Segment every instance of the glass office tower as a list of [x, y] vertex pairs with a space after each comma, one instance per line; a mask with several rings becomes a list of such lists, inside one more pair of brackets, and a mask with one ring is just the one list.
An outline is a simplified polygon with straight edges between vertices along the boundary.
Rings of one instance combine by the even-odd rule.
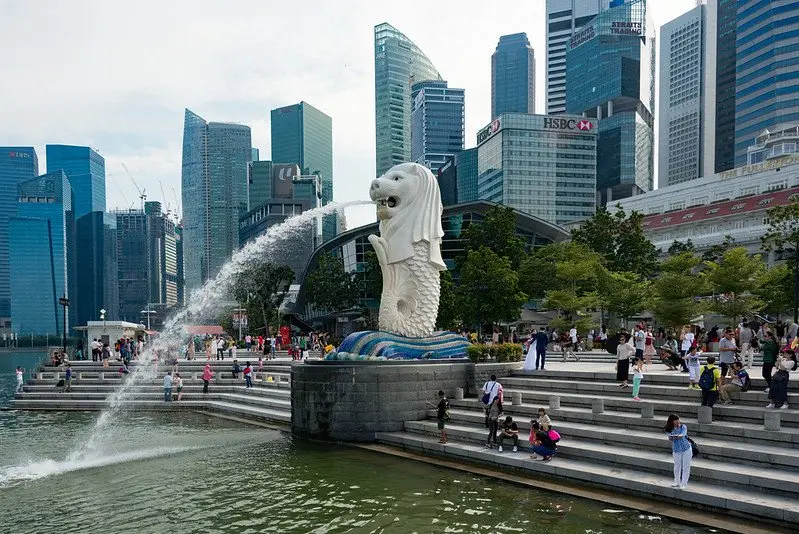
[[708, 0], [707, 4], [709, 17], [713, 18], [715, 13], [716, 29], [715, 35], [716, 43], [714, 58], [716, 73], [715, 115], [715, 146], [714, 165], [716, 173], [723, 172], [735, 167], [735, 156], [736, 60], [737, 0]]
[[535, 60], [534, 51], [529, 42], [526, 32], [501, 36], [495, 51], [491, 58], [491, 119], [504, 112], [535, 113]]
[[77, 325], [84, 325], [90, 320], [99, 320], [101, 308], [106, 310], [105, 319], [110, 320], [119, 320], [119, 293], [116, 216], [105, 212], [96, 211], [88, 213], [76, 220], [76, 241], [79, 245], [76, 260], [77, 268], [75, 272], [77, 293], [74, 306]]
[[462, 203], [475, 201], [479, 198], [477, 194], [478, 188], [477, 184], [478, 168], [478, 149], [475, 147], [460, 152], [455, 155], [455, 163], [457, 170], [457, 202]]
[[252, 156], [251, 131], [248, 126], [230, 123], [208, 122], [186, 108], [184, 123], [182, 170], [182, 195], [184, 234], [184, 273], [186, 289], [190, 291], [200, 287], [203, 283], [217, 274], [220, 268], [239, 247], [238, 223], [240, 216], [247, 212], [248, 196], [248, 167]]
[[98, 152], [88, 147], [65, 145], [46, 145], [46, 152], [47, 172], [53, 172], [60, 169], [64, 171], [70, 181], [75, 200], [74, 210], [76, 219], [88, 213], [97, 211], [104, 212], [106, 207], [105, 160]]
[[9, 264], [10, 260], [9, 245], [9, 218], [16, 215], [18, 198], [17, 193], [17, 186], [21, 183], [31, 179], [39, 174], [37, 154], [33, 147], [27, 147], [6, 146], [0, 148], [0, 328], [9, 328], [11, 309], [11, 297]]
[[771, 1], [738, 0], [737, 7], [736, 46], [735, 144], [735, 167], [747, 164], [747, 149], [764, 130], [776, 130], [799, 120], [799, 2], [786, 0], [775, 0]]
[[654, 132], [655, 56], [653, 27], [647, 14], [645, 0], [634, 0], [601, 12], [570, 39], [566, 59], [566, 113], [598, 119], [597, 162], [596, 182], [599, 202], [604, 205], [614, 200], [652, 190], [654, 180]]
[[380, 23], [374, 28], [375, 64], [375, 105], [376, 127], [376, 175], [380, 176], [393, 166], [400, 163], [411, 161], [411, 85], [415, 82], [430, 80], [443, 80], [432, 63], [412, 41], [388, 23]]
[[[74, 229], [75, 223], [72, 208], [72, 192], [68, 178], [62, 171], [58, 170], [19, 184], [17, 188], [17, 214], [9, 219], [10, 243], [10, 273], [12, 330], [18, 334], [62, 334], [64, 309], [59, 305], [59, 298], [64, 295], [69, 298], [75, 298], [69, 289], [70, 265], [70, 251], [74, 250]], [[71, 327], [74, 321], [70, 317], [75, 311], [67, 307], [67, 329]]]
[[464, 89], [448, 88], [446, 81], [423, 81], [412, 84], [411, 145], [411, 161], [427, 166], [435, 173], [456, 153], [463, 150], [465, 133], [464, 114]]

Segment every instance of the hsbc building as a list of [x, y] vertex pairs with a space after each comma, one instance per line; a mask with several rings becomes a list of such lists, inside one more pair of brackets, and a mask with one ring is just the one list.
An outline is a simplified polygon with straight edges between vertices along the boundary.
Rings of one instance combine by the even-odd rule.
[[596, 197], [597, 135], [599, 120], [573, 115], [534, 115], [518, 113], [503, 113], [477, 132], [478, 167], [477, 180], [478, 198], [503, 204], [556, 224], [565, 224], [590, 217], [595, 211]]

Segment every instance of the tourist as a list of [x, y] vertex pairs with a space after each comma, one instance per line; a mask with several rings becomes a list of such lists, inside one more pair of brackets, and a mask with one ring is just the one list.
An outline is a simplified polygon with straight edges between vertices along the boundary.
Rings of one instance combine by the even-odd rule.
[[647, 366], [651, 365], [652, 361], [652, 356], [656, 355], [656, 352], [654, 344], [655, 339], [652, 326], [648, 326], [645, 335], [645, 339], [644, 354], [645, 362]]
[[232, 375], [234, 379], [238, 379], [239, 377], [239, 373], [241, 372], [241, 368], [236, 359], [233, 362], [232, 371]]
[[602, 350], [606, 350], [607, 341], [608, 337], [606, 327], [602, 325], [599, 332], [599, 336], [600, 346]]
[[786, 347], [776, 363], [776, 371], [771, 379], [771, 384], [769, 394], [770, 403], [766, 408], [772, 408], [787, 409], [789, 406], [787, 402], [789, 372], [796, 369], [797, 361], [795, 352], [791, 349]]
[[593, 349], [595, 337], [595, 331], [594, 329], [590, 329], [586, 337], [586, 350], [588, 351], [592, 351]]
[[671, 487], [679, 489], [686, 489], [689, 480], [691, 460], [693, 455], [691, 443], [688, 440], [686, 425], [681, 423], [679, 417], [675, 414], [670, 414], [664, 429], [672, 443], [672, 447], [674, 463], [674, 481]]
[[769, 393], [772, 377], [772, 371], [777, 360], [777, 356], [779, 352], [779, 348], [773, 332], [767, 331], [764, 336], [764, 340], [761, 347], [763, 360], [762, 371], [762, 375], [766, 383], [765, 393]]
[[796, 337], [799, 332], [799, 325], [795, 321], [789, 320], [789, 323], [786, 328], [786, 344], [790, 346]]
[[730, 365], [734, 362], [738, 351], [734, 337], [734, 331], [730, 328], [725, 329], [725, 336], [720, 340], [719, 347], [719, 357], [721, 372], [721, 383], [722, 385], [730, 369]]
[[245, 347], [248, 353], [252, 353], [252, 335], [251, 337], [248, 333], [245, 337]]
[[16, 380], [17, 384], [16, 386], [15, 393], [22, 393], [24, 388], [23, 389], [24, 381], [24, 374], [25, 370], [20, 366], [16, 366]]
[[642, 359], [635, 359], [633, 363], [633, 386], [632, 395], [634, 401], [640, 401], [639, 395], [640, 385], [643, 378], [643, 366], [644, 364]]
[[490, 377], [490, 380], [485, 383], [482, 389], [482, 395], [481, 400], [486, 406], [490, 406], [491, 404], [497, 396], [499, 392], [500, 385], [497, 381], [496, 375], [492, 374]]
[[109, 367], [110, 353], [110, 347], [108, 343], [104, 343], [102, 347], [101, 357], [102, 359], [104, 369], [105, 368]]
[[217, 336], [216, 341], [216, 360], [224, 360], [225, 342], [223, 338]]
[[643, 360], [644, 356], [644, 351], [646, 344], [646, 334], [641, 324], [637, 324], [634, 329], [633, 338], [633, 342], [635, 349], [635, 353], [634, 360]]
[[195, 346], [194, 339], [189, 339], [186, 349], [187, 351], [187, 359], [190, 360], [194, 360], [195, 356]]
[[785, 335], [785, 326], [782, 320], [780, 318], [775, 325], [775, 332], [776, 340], [780, 346], [784, 346], [786, 342]]
[[174, 384], [176, 388], [177, 394], [177, 401], [181, 401], [182, 396], [183, 382], [181, 377], [179, 373], [175, 373]]
[[118, 371], [120, 375], [124, 375], [129, 374], [129, 370], [125, 361], [123, 361], [122, 364], [118, 370]]
[[700, 389], [698, 384], [700, 373], [699, 374], [700, 364], [700, 354], [696, 347], [692, 347], [685, 356], [686, 364], [689, 370], [689, 389]]
[[712, 356], [708, 356], [706, 365], [702, 366], [699, 378], [699, 384], [701, 391], [701, 405], [706, 406], [713, 407], [718, 398], [718, 388], [721, 383], [721, 372], [719, 368], [715, 366], [715, 358]]
[[[551, 428], [551, 419], [547, 414], [545, 408], [538, 408], [538, 417], [536, 421], [539, 425], [542, 430], [547, 431]], [[532, 423], [535, 421], [531, 421], [531, 425]]]
[[203, 393], [208, 393], [209, 383], [213, 376], [213, 372], [211, 371], [211, 367], [208, 362], [205, 366], [202, 376], [202, 380], [204, 381]]
[[259, 356], [258, 361], [258, 371], [259, 373], [262, 371], [263, 367], [263, 360], [261, 356]]
[[629, 368], [630, 358], [635, 354], [635, 348], [627, 342], [627, 338], [622, 334], [618, 339], [619, 341], [616, 350], [617, 357], [616, 366], [616, 379], [620, 382], [619, 387], [624, 388], [628, 387]]
[[206, 340], [205, 343], [206, 361], [210, 361], [212, 356], [212, 344], [213, 346], [212, 340]]
[[669, 333], [664, 343], [660, 347], [660, 355], [662, 363], [666, 365], [669, 370], [677, 370], [677, 366], [683, 361], [678, 348], [677, 341], [671, 333]]
[[247, 361], [244, 368], [243, 373], [245, 381], [245, 388], [252, 388], [252, 369], [251, 365], [249, 361]]
[[747, 391], [749, 387], [750, 381], [748, 374], [739, 360], [732, 363], [732, 380], [729, 382], [722, 385], [719, 389], [719, 391], [723, 404], [732, 405], [733, 403], [730, 397], [730, 392], [736, 392]]
[[490, 449], [497, 444], [498, 421], [502, 414], [502, 404], [499, 398], [495, 396], [486, 409], [486, 426], [488, 429], [488, 433], [485, 447]]
[[532, 446], [533, 453], [530, 458], [536, 460], [540, 455], [540, 459], [545, 462], [550, 461], [556, 452], [557, 448], [556, 444], [559, 437], [553, 439], [553, 430], [545, 431], [541, 428], [537, 422], [533, 422], [529, 440]]
[[97, 339], [95, 338], [94, 337], [89, 346], [90, 346], [91, 353], [92, 357], [92, 361], [95, 362], [99, 361], [100, 357], [99, 346], [100, 346]]
[[64, 386], [62, 392], [67, 392], [71, 391], [72, 371], [71, 364], [67, 363], [65, 373]]
[[547, 334], [544, 330], [540, 330], [534, 335], [536, 356], [535, 366], [536, 370], [545, 370], [546, 351], [549, 340]]
[[164, 398], [165, 402], [171, 402], [171, 395], [173, 383], [173, 378], [171, 373], [166, 373], [164, 379], [163, 385], [164, 389]]
[[498, 452], [503, 452], [504, 439], [511, 439], [513, 442], [513, 453], [518, 451], [519, 440], [518, 436], [519, 432], [517, 424], [513, 420], [511, 416], [506, 416], [502, 424], [502, 431], [499, 437]]
[[746, 368], [751, 368], [754, 360], [754, 351], [752, 345], [753, 340], [756, 339], [755, 333], [750, 324], [744, 323], [740, 329], [739, 328], [738, 338], [740, 345], [740, 355]]
[[681, 344], [680, 347], [681, 357], [683, 358], [682, 365], [682, 372], [688, 372], [687, 366], [685, 363], [684, 358], [690, 349], [694, 345], [695, 337], [689, 325], [685, 325], [680, 336], [680, 340]]
[[449, 404], [447, 399], [443, 390], [438, 390], [438, 403], [435, 405], [427, 400], [427, 404], [437, 409], [437, 425], [440, 435], [439, 443], [447, 443], [447, 434], [445, 428], [446, 422], [450, 419], [449, 410]]
[[231, 338], [229, 341], [228, 347], [228, 351], [229, 357], [233, 358], [231, 359], [236, 359], [237, 347], [237, 340], [235, 340]]

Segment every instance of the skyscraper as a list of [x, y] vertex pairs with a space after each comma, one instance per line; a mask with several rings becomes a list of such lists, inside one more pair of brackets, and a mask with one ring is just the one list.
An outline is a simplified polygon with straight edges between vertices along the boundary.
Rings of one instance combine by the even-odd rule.
[[0, 329], [9, 327], [11, 308], [9, 235], [8, 231], [9, 218], [16, 215], [18, 196], [17, 186], [21, 183], [31, 179], [39, 174], [37, 154], [33, 147], [15, 147], [0, 147]]
[[799, 2], [788, 0], [756, 1], [752, 0], [738, 0], [737, 6], [736, 51], [735, 142], [735, 166], [745, 165], [747, 161], [747, 148], [753, 143], [755, 138], [766, 130], [775, 130], [799, 120], [799, 36]]
[[428, 58], [412, 41], [388, 23], [380, 23], [374, 28], [375, 46], [375, 98], [376, 132], [376, 173], [378, 177], [394, 165], [411, 160], [411, 85], [415, 82], [430, 80], [442, 80], [441, 76]]
[[[305, 102], [300, 103], [271, 110], [271, 154], [273, 162], [297, 163], [303, 175], [320, 174], [322, 181], [322, 204], [325, 205], [333, 201], [332, 121], [329, 116]], [[335, 216], [326, 216], [323, 223], [323, 232], [324, 240], [332, 239], [336, 234]]]
[[566, 52], [572, 36], [588, 23], [603, 9], [607, 9], [613, 0], [546, 0], [546, 37], [547, 41], [546, 54], [546, 114], [566, 113]]
[[[715, 102], [715, 146], [714, 167], [716, 173], [723, 172], [734, 168], [735, 154], [736, 66], [737, 1], [738, 0], [708, 0], [707, 11], [709, 26], [712, 27], [715, 18], [715, 32], [716, 46], [714, 59], [716, 71], [715, 76], [716, 89]], [[713, 37], [708, 33], [708, 39]]]
[[495, 51], [491, 58], [491, 96], [492, 100], [491, 113], [492, 119], [505, 112], [514, 112], [535, 114], [535, 61], [534, 52], [525, 32], [501, 36]]
[[715, 14], [710, 6], [700, 4], [660, 28], [660, 96], [658, 104], [659, 128], [658, 174], [660, 186], [666, 186], [714, 174], [715, 142], [716, 49], [715, 28]]
[[463, 149], [465, 133], [464, 116], [464, 89], [448, 88], [446, 81], [423, 81], [412, 84], [411, 143], [411, 161], [422, 164], [430, 168], [434, 174], [446, 163], [447, 159]]
[[254, 209], [271, 198], [272, 190], [272, 180], [273, 166], [272, 161], [253, 161], [249, 167], [249, 209]]
[[[74, 249], [74, 218], [72, 208], [72, 191], [66, 175], [60, 169], [24, 182], [17, 186], [17, 214], [9, 219], [9, 234], [11, 306], [12, 330], [18, 334], [60, 334], [63, 330], [63, 310], [59, 305], [59, 298], [64, 295], [68, 298], [72, 298], [69, 288], [70, 264], [69, 251]], [[68, 329], [73, 325], [73, 310], [66, 308]]]
[[653, 28], [646, 10], [646, 0], [633, 0], [601, 12], [570, 39], [566, 59], [566, 110], [570, 114], [599, 119], [597, 146], [597, 186], [599, 202], [603, 205], [617, 199], [652, 190], [654, 180], [654, 109], [655, 57]]
[[221, 267], [239, 246], [238, 222], [240, 216], [247, 212], [248, 195], [248, 167], [252, 153], [250, 127], [239, 124], [208, 122], [186, 108], [184, 125], [182, 171], [182, 195], [184, 234], [184, 272], [186, 288], [189, 292], [199, 287], [207, 280], [215, 276]]
[[109, 320], [117, 320], [119, 316], [119, 293], [117, 243], [117, 223], [115, 215], [99, 211], [94, 211], [84, 215], [76, 220], [76, 235], [77, 251], [75, 276], [76, 280], [76, 297], [72, 305], [75, 311], [76, 324], [84, 325], [90, 320], [97, 320], [100, 316], [100, 309], [106, 309], [105, 318]]
[[98, 152], [88, 147], [65, 145], [46, 145], [46, 160], [48, 173], [61, 169], [68, 176], [75, 200], [74, 210], [76, 220], [89, 212], [99, 211], [104, 212], [106, 208], [105, 160]]

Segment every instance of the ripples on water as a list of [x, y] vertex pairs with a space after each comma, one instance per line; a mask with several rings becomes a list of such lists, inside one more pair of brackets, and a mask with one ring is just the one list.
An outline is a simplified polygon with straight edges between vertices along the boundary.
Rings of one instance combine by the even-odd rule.
[[[79, 533], [400, 533], [613, 533], [618, 532], [672, 534], [703, 531], [626, 511], [617, 512], [590, 501], [536, 491], [353, 448], [295, 440], [278, 432], [253, 428], [192, 414], [123, 414], [113, 441], [103, 444], [102, 453], [85, 461], [97, 461], [99, 465], [65, 465], [64, 456], [92, 425], [93, 415], [77, 413], [26, 413], [0, 412], [0, 473], [7, 478], [0, 490], [0, 531], [24, 534]], [[54, 474], [38, 473], [36, 480], [26, 476], [25, 466], [41, 466], [49, 460]]]

